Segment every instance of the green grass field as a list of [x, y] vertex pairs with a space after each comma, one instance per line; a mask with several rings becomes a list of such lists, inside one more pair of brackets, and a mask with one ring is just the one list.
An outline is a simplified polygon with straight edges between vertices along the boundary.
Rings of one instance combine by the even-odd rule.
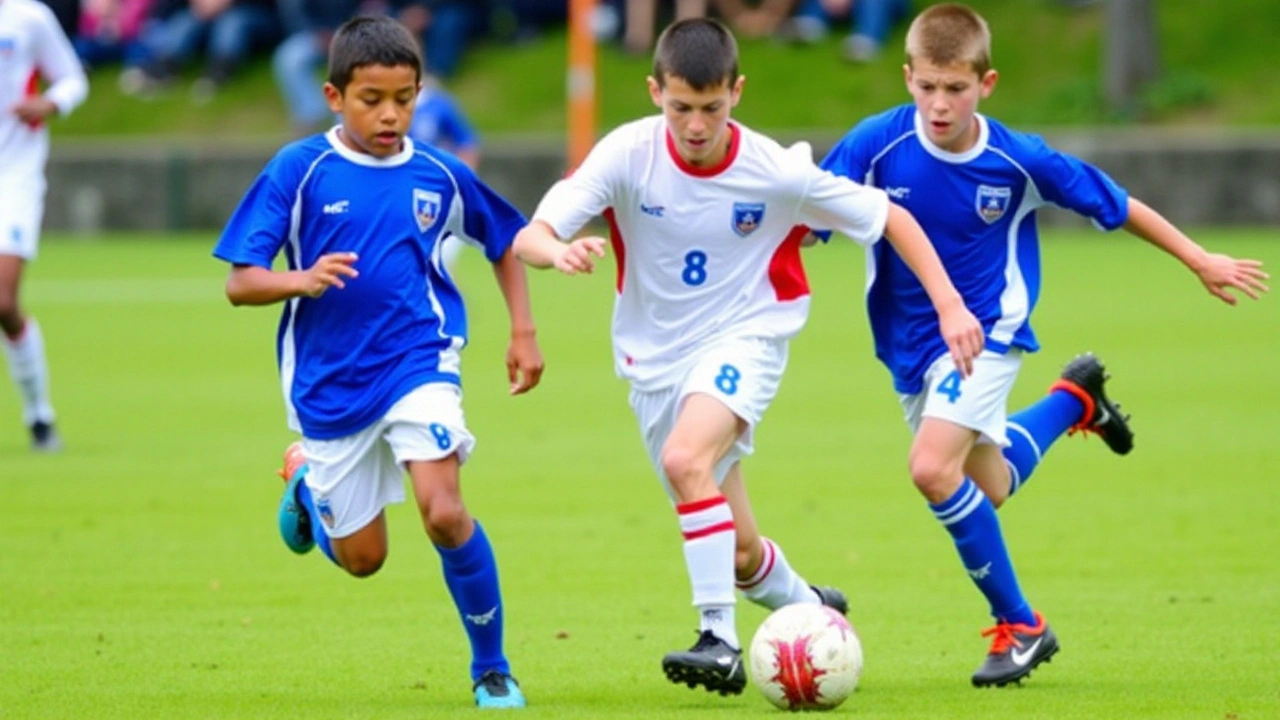
[[[1021, 689], [976, 691], [967, 682], [984, 651], [985, 606], [904, 473], [908, 438], [885, 372], [872, 358], [860, 297], [862, 259], [850, 245], [821, 248], [806, 256], [816, 297], [810, 327], [793, 343], [791, 367], [746, 468], [760, 522], [808, 578], [847, 589], [867, 660], [859, 692], [836, 713], [861, 718], [1178, 718], [1258, 720], [1280, 718], [1276, 655], [1280, 636], [1280, 296], [1232, 309], [1212, 300], [1179, 265], [1128, 237], [1056, 232], [1046, 241], [1046, 288], [1037, 324], [1045, 350], [1027, 360], [1013, 405], [1033, 401], [1077, 351], [1096, 350], [1114, 371], [1111, 389], [1134, 414], [1138, 448], [1126, 459], [1110, 456], [1100, 441], [1066, 437], [1001, 516], [1028, 597], [1053, 623], [1065, 650]], [[357, 582], [318, 556], [294, 557], [276, 539], [277, 459], [288, 440], [272, 352], [276, 309], [231, 309], [222, 296], [223, 267], [209, 257], [212, 236], [181, 238], [46, 239], [24, 295], [44, 326], [66, 451], [58, 456], [29, 456], [12, 388], [0, 392], [0, 718], [376, 718], [471, 717], [465, 643], [432, 552], [409, 505], [390, 510], [394, 551], [380, 575]], [[466, 357], [468, 420], [481, 442], [464, 475], [470, 508], [484, 522], [499, 554], [508, 615], [509, 655], [531, 701], [527, 716], [543, 718], [702, 718], [779, 717], [754, 689], [729, 700], [667, 684], [658, 667], [661, 654], [692, 642], [695, 623], [675, 519], [649, 468], [608, 351], [611, 268], [589, 279], [539, 274], [533, 284], [548, 374], [533, 396], [508, 399], [502, 359], [506, 322], [499, 295], [477, 254], [462, 266], [475, 335]], [[1208, 246], [1280, 265], [1275, 232], [1207, 231], [1198, 235]], [[743, 604], [738, 624], [745, 640], [765, 613]]]

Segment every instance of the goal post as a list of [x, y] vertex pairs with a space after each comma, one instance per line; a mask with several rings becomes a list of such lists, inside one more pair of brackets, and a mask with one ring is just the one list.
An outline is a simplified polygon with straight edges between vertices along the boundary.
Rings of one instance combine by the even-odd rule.
[[596, 123], [596, 73], [597, 67], [596, 46], [592, 23], [597, 0], [569, 0], [569, 41], [567, 68], [567, 120], [568, 132], [566, 157], [568, 170], [572, 171], [584, 160], [595, 141]]

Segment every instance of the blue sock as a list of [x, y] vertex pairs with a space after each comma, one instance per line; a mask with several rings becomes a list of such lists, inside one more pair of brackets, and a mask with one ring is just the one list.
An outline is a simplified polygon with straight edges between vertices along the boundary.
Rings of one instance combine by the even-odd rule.
[[320, 517], [309, 489], [304, 481], [297, 484], [297, 499], [306, 510], [310, 519], [311, 529], [316, 544], [326, 557], [336, 565], [342, 566], [337, 560], [332, 548], [330, 539], [325, 530], [325, 526]]
[[1035, 618], [1019, 587], [1001, 532], [995, 509], [986, 496], [971, 479], [965, 478], [957, 492], [942, 503], [929, 505], [935, 516], [952, 536], [963, 563], [974, 582], [990, 603], [992, 614], [1000, 621], [1036, 625]]
[[435, 546], [441, 557], [445, 581], [462, 618], [472, 649], [471, 675], [474, 682], [486, 671], [493, 669], [510, 674], [509, 664], [503, 652], [503, 612], [496, 560], [491, 546], [478, 520], [471, 538], [461, 546], [453, 549]]
[[1011, 474], [1010, 496], [1016, 493], [1030, 478], [1037, 465], [1053, 443], [1072, 426], [1080, 420], [1084, 409], [1084, 404], [1072, 394], [1063, 390], [1055, 390], [1034, 404], [1016, 413], [1009, 418], [1006, 432], [1011, 445], [1003, 450], [1003, 454], [1010, 468]]

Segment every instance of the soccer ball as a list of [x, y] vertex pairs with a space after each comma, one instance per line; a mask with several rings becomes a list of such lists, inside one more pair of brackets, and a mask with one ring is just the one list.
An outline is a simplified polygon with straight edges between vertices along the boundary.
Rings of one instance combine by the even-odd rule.
[[773, 705], [786, 710], [816, 710], [836, 708], [856, 689], [863, 666], [862, 650], [858, 637], [847, 619], [836, 610], [817, 604], [794, 604], [780, 608], [767, 617], [756, 632], [750, 647], [750, 669], [753, 682]]

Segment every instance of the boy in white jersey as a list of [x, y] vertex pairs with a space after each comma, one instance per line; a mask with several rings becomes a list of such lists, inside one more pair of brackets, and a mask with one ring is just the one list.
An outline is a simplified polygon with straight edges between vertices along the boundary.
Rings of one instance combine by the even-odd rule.
[[[492, 264], [511, 317], [512, 333], [507, 359], [511, 394], [520, 395], [537, 385], [544, 365], [535, 338], [524, 268], [509, 247], [525, 218], [453, 155], [415, 145], [406, 135], [421, 81], [420, 46], [409, 31], [388, 17], [359, 17], [346, 22], [334, 36], [325, 96], [342, 125], [282, 148], [252, 186], [226, 227], [213, 254], [233, 266], [225, 289], [233, 305], [285, 304], [278, 337], [280, 371], [291, 428], [304, 436], [286, 452], [279, 525], [286, 546], [300, 554], [317, 547], [347, 573], [361, 578], [379, 571], [389, 551], [384, 506], [404, 500], [403, 475], [407, 470], [427, 535], [440, 556], [444, 578], [472, 647], [471, 678], [476, 704], [483, 708], [514, 708], [526, 705], [503, 650], [504, 616], [495, 557], [484, 530], [463, 505], [458, 471], [476, 445], [461, 411], [460, 354], [468, 335], [462, 298], [443, 266], [441, 245], [452, 236], [481, 247]], [[282, 251], [289, 270], [273, 271], [273, 260]]]
[[[775, 394], [787, 360], [788, 340], [800, 330], [808, 315], [809, 291], [798, 251], [806, 226], [833, 227], [867, 244], [885, 234], [920, 277], [936, 307], [942, 334], [956, 366], [964, 372], [981, 348], [980, 326], [963, 305], [916, 221], [881, 192], [823, 172], [814, 165], [807, 144], [787, 148], [728, 119], [742, 92], [735, 39], [721, 24], [708, 19], [689, 19], [672, 24], [659, 39], [648, 93], [663, 113], [621, 126], [600, 141], [573, 175], [552, 187], [514, 243], [519, 258], [538, 268], [554, 267], [567, 274], [591, 271], [609, 241], [617, 260], [617, 296], [612, 330], [617, 374], [631, 382], [631, 400], [650, 459], [676, 509], [684, 539], [684, 556], [701, 622], [698, 642], [689, 650], [667, 654], [662, 663], [670, 681], [727, 693], [740, 693], [745, 683], [734, 619], [735, 583], [748, 599], [770, 609], [793, 603], [823, 603], [845, 612], [845, 596], [831, 588], [813, 588], [791, 569], [778, 546], [759, 535], [743, 483], [740, 460], [752, 450], [752, 433]], [[612, 238], [587, 237], [565, 242], [601, 213], [611, 225]]]
[[[53, 113], [67, 114], [87, 97], [88, 85], [77, 56], [51, 10], [38, 0], [0, 0], [0, 328], [10, 373], [21, 392], [24, 422], [30, 430], [33, 450], [54, 451], [62, 446], [54, 426], [54, 412], [49, 399], [48, 371], [41, 328], [34, 318], [24, 314], [19, 303], [20, 283], [25, 263], [36, 259], [46, 185], [45, 170], [50, 137], [45, 122]], [[41, 82], [48, 84], [44, 93], [38, 92]]]
[[944, 4], [928, 8], [916, 18], [907, 34], [905, 80], [914, 102], [862, 121], [830, 152], [822, 167], [888, 190], [918, 217], [968, 306], [983, 324], [986, 349], [975, 361], [971, 378], [951, 372], [921, 287], [890, 248], [878, 243], [868, 257], [867, 301], [878, 356], [890, 368], [909, 426], [916, 435], [908, 458], [912, 480], [953, 539], [966, 569], [989, 603], [997, 624], [982, 634], [993, 637], [987, 656], [971, 680], [978, 687], [1018, 682], [1058, 650], [1057, 638], [1021, 594], [994, 510], [1026, 481], [1052, 442], [1070, 429], [1098, 433], [1113, 452], [1127, 454], [1134, 443], [1127, 419], [1104, 393], [1105, 371], [1098, 359], [1089, 353], [1070, 361], [1046, 398], [1008, 418], [1006, 405], [1024, 353], [1039, 349], [1028, 319], [1039, 295], [1040, 275], [1034, 209], [1048, 202], [1072, 209], [1106, 229], [1124, 228], [1176, 257], [1195, 273], [1210, 293], [1233, 305], [1232, 287], [1254, 299], [1266, 289], [1260, 263], [1207, 252], [1149, 207], [1131, 197], [1100, 170], [1046, 146], [1039, 138], [1014, 131], [976, 113], [978, 101], [992, 93], [998, 76], [990, 64], [990, 31], [982, 17], [964, 5]]

